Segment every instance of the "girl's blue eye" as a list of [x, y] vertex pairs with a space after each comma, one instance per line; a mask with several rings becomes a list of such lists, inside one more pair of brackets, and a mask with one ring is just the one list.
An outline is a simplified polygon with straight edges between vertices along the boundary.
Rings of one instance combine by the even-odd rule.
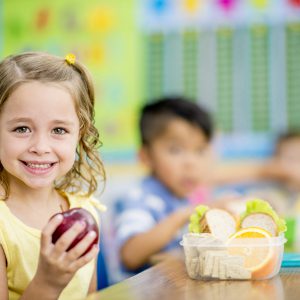
[[66, 134], [68, 132], [63, 128], [54, 128], [53, 131], [55, 134], [62, 135]]
[[20, 133], [26, 133], [30, 132], [30, 129], [29, 128], [25, 126], [20, 126], [22, 127], [18, 127], [14, 129], [15, 132]]

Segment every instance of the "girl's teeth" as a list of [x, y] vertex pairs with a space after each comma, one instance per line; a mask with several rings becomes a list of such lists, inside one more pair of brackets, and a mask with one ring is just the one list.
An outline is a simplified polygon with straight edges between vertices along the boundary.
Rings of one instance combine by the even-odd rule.
[[39, 164], [27, 163], [27, 166], [31, 167], [29, 168], [44, 169], [48, 168], [52, 165], [50, 164]]

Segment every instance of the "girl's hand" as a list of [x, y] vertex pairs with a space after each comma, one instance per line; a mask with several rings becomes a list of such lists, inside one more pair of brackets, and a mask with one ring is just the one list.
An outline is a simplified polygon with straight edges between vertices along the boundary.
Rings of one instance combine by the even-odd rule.
[[62, 221], [62, 215], [58, 215], [51, 219], [42, 231], [41, 238], [41, 245], [39, 261], [37, 271], [34, 280], [46, 286], [59, 294], [70, 281], [78, 269], [97, 257], [98, 251], [99, 251], [98, 246], [94, 246], [88, 253], [81, 257], [81, 256], [90, 245], [95, 238], [96, 233], [92, 231], [87, 234], [78, 244], [67, 252], [66, 251], [78, 234], [85, 228], [85, 222], [77, 222], [58, 239], [54, 245], [52, 242], [52, 235], [58, 226]]

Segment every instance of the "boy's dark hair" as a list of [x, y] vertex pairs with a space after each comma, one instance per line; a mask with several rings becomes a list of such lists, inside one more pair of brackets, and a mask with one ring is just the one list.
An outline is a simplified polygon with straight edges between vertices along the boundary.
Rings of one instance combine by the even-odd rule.
[[142, 107], [139, 124], [141, 140], [142, 145], [148, 145], [164, 130], [171, 120], [176, 118], [180, 118], [186, 121], [190, 124], [199, 128], [204, 134], [207, 140], [210, 141], [213, 134], [213, 123], [210, 114], [204, 109], [197, 104], [184, 97], [162, 97]]

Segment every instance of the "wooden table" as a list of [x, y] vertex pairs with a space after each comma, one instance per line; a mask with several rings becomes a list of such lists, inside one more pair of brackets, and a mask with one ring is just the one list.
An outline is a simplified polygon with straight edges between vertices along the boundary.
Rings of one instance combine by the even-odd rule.
[[293, 269], [282, 268], [279, 275], [269, 280], [257, 281], [198, 281], [190, 279], [186, 272], [183, 254], [178, 252], [162, 259], [162, 257], [155, 260], [157, 264], [143, 272], [137, 275], [89, 296], [86, 300], [130, 300], [163, 300], [167, 299], [174, 300], [180, 299], [191, 300], [195, 299], [200, 300], [232, 300], [236, 299], [241, 300], [292, 300], [300, 299], [300, 268], [291, 268]]

